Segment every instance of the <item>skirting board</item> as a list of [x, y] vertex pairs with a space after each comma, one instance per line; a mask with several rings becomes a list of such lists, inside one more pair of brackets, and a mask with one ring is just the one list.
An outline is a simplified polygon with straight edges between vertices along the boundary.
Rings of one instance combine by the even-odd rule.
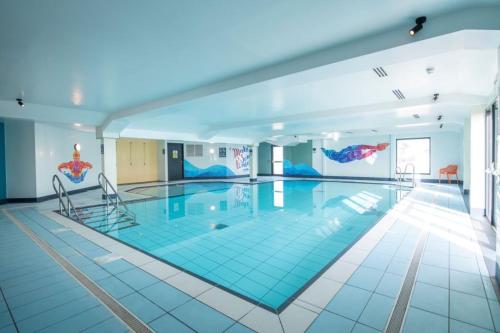
[[[8, 198], [2, 201], [0, 201], [0, 204], [13, 203], [32, 203], [41, 202], [57, 198], [57, 194], [53, 194], [41, 197], [29, 198]], [[91, 190], [99, 189], [101, 187], [98, 185], [94, 185], [96, 186], [92, 186], [80, 189], [72, 190], [68, 191], [68, 194], [71, 195], [80, 193], [85, 192]]]

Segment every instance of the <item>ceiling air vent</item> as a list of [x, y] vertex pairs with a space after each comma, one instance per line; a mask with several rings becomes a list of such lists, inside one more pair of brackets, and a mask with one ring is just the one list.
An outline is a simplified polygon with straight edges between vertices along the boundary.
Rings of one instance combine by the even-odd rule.
[[373, 70], [377, 75], [379, 77], [386, 77], [388, 76], [387, 72], [382, 68], [384, 67], [377, 67], [373, 68]]
[[393, 94], [400, 100], [404, 100], [405, 98], [404, 94], [398, 89], [394, 90], [392, 90]]

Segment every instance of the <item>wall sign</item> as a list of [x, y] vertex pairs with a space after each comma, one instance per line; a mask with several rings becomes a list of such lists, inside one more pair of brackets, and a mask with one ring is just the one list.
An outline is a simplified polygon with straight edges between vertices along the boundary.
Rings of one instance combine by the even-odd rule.
[[58, 165], [58, 170], [66, 176], [71, 182], [75, 183], [79, 183], [83, 182], [88, 171], [93, 168], [91, 163], [80, 160], [80, 147], [79, 143], [74, 145], [73, 160], [71, 161], [62, 163]]
[[178, 159], [178, 150], [172, 150], [172, 158], [174, 159]]
[[226, 147], [219, 147], [219, 158], [225, 158], [227, 155]]

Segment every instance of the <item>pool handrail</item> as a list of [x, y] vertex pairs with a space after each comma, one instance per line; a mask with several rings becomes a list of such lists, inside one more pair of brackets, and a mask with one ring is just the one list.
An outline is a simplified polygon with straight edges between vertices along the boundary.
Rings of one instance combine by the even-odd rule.
[[[77, 222], [82, 223], [82, 221], [65, 188], [60, 179], [57, 175], [53, 175], [52, 182], [53, 188], [57, 195], [59, 204], [59, 213], [68, 217], [68, 218], [72, 218], [70, 213], [73, 212]], [[66, 197], [66, 205], [64, 202], [63, 197]], [[57, 181], [57, 186], [56, 184]]]

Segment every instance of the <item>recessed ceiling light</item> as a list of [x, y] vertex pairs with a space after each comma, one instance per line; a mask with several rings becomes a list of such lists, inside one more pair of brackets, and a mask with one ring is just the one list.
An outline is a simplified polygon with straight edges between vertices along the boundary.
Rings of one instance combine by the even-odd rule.
[[333, 139], [334, 141], [338, 141], [338, 140], [340, 137], [340, 133], [338, 132], [333, 132], [331, 133], [330, 133], [326, 136], [329, 138]]
[[83, 126], [79, 123], [74, 123], [74, 126], [76, 127], [80, 127]]
[[275, 130], [282, 130], [284, 128], [284, 124], [282, 123], [273, 123], [272, 125], [272, 129]]
[[378, 132], [378, 130], [374, 129], [370, 130], [373, 132]]

